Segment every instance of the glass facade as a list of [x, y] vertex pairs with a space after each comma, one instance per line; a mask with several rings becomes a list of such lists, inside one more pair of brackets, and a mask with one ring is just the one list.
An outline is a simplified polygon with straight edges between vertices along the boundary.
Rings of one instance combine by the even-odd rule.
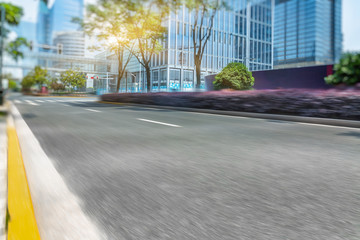
[[[216, 73], [220, 71], [230, 62], [240, 62], [246, 64], [251, 71], [258, 70], [272, 69], [272, 32], [274, 0], [228, 0], [227, 3], [228, 8], [218, 11], [214, 19], [214, 26], [209, 40], [205, 48], [201, 68], [202, 87], [204, 87], [203, 79], [205, 75]], [[168, 30], [165, 40], [162, 44], [164, 49], [161, 53], [154, 55], [152, 62], [151, 87], [152, 91], [190, 91], [194, 89], [196, 81], [194, 59], [194, 49], [191, 30], [194, 23], [194, 12], [190, 12], [187, 8], [181, 7], [176, 13], [172, 13], [166, 23]], [[129, 67], [128, 70], [134, 74], [139, 75], [139, 79], [142, 89], [146, 89], [146, 78], [144, 70], [138, 71], [139, 67]], [[121, 91], [126, 90], [122, 87]]]
[[40, 0], [37, 25], [37, 43], [42, 44], [51, 45], [62, 44], [64, 50], [62, 54], [78, 56], [85, 56], [85, 51], [84, 47], [85, 43], [85, 38], [83, 33], [79, 32], [79, 26], [77, 23], [73, 23], [72, 19], [75, 17], [83, 18], [84, 5], [83, 0], [55, 0], [50, 10], [45, 2]]
[[311, 65], [318, 64], [327, 64], [336, 62], [340, 58], [342, 47], [341, 18], [341, 0], [276, 0], [275, 5], [274, 36], [274, 68]]

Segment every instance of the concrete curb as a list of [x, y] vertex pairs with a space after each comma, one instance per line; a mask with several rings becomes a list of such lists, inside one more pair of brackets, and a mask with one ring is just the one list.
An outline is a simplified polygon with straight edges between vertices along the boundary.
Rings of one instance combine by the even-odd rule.
[[182, 111], [203, 113], [221, 115], [236, 116], [240, 117], [257, 118], [274, 120], [283, 121], [297, 122], [314, 124], [335, 126], [342, 127], [356, 128], [360, 128], [360, 121], [350, 120], [335, 119], [323, 118], [307, 117], [299, 116], [283, 115], [273, 114], [257, 113], [245, 112], [229, 111], [208, 109], [203, 109], [180, 107], [167, 106], [155, 105], [137, 104], [131, 103], [123, 103], [103, 101], [99, 101], [99, 103], [126, 105], [153, 108], [164, 109]]
[[14, 121], [10, 114], [7, 128], [8, 138], [8, 207], [10, 218], [8, 226], [8, 239], [35, 239], [33, 240], [41, 239], [39, 233], [34, 213], [33, 205], [30, 193], [26, 174], [23, 161], [22, 154], [14, 123]]
[[10, 113], [13, 117], [23, 156], [23, 160], [30, 191], [39, 232], [42, 240], [64, 239], [69, 240], [75, 240], [82, 239], [91, 240], [106, 239], [105, 233], [101, 232], [94, 223], [81, 208], [81, 200], [75, 194], [70, 191], [62, 177], [58, 172], [50, 159], [46, 154], [38, 141], [14, 104], [10, 104]]
[[[0, 225], [0, 240], [5, 240], [7, 236], [6, 233], [6, 223], [7, 201], [7, 148], [8, 144], [7, 142], [6, 125], [6, 121], [2, 121], [1, 123], [0, 121]], [[5, 105], [4, 107], [4, 113], [5, 111]], [[4, 118], [6, 118], [5, 115]]]

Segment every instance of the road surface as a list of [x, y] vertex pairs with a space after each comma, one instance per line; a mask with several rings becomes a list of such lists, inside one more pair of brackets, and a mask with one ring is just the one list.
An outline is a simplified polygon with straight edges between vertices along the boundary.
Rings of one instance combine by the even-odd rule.
[[81, 98], [30, 97], [15, 95], [10, 97], [71, 191], [80, 199], [82, 209], [110, 239], [180, 239], [208, 239], [274, 239], [305, 240], [360, 239], [360, 130], [356, 129], [237, 117], [98, 103], [93, 99]]

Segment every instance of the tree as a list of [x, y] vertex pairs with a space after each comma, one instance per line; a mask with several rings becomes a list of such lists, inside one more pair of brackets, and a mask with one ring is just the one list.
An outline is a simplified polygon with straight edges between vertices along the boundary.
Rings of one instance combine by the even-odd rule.
[[[22, 8], [17, 6], [10, 3], [0, 3], [0, 6], [4, 8], [5, 10], [5, 21], [8, 25], [13, 26], [17, 26], [20, 22], [20, 20], [23, 15], [23, 10]], [[5, 47], [5, 51], [16, 61], [20, 58], [23, 58], [23, 53], [21, 52], [21, 48], [22, 46], [29, 47], [29, 44], [26, 39], [22, 37], [19, 37], [14, 40], [8, 43], [9, 44]], [[6, 37], [9, 32], [8, 29], [4, 28], [4, 32]], [[1, 11], [0, 13], [0, 18], [1, 16]]]
[[40, 68], [42, 67], [40, 66], [35, 66], [34, 70], [33, 71], [33, 75], [32, 75], [34, 79], [34, 83], [37, 84], [41, 89], [41, 86], [48, 83], [48, 79], [49, 75], [48, 74], [47, 69]]
[[48, 78], [49, 76], [47, 70], [40, 67], [41, 66], [36, 66], [33, 70], [28, 73], [23, 79], [21, 83], [23, 91], [29, 91], [32, 86], [37, 85], [39, 86], [39, 90], [43, 84], [48, 84]]
[[22, 91], [26, 92], [30, 91], [31, 87], [35, 84], [33, 76], [31, 72], [29, 72], [23, 79], [21, 83], [22, 89]]
[[72, 88], [72, 90], [75, 90], [75, 88], [80, 88], [85, 86], [86, 81], [85, 74], [82, 73], [77, 70], [73, 69], [68, 69], [68, 70], [60, 74], [60, 81], [62, 82], [65, 87]]
[[214, 23], [214, 18], [217, 12], [221, 7], [225, 6], [223, 1], [219, 0], [185, 0], [185, 5], [189, 10], [190, 12], [194, 12], [194, 15], [192, 19], [191, 29], [193, 49], [194, 53], [194, 60], [196, 75], [196, 88], [199, 89], [201, 82], [201, 66], [203, 55], [205, 51], [205, 48], [211, 36]]
[[54, 78], [51, 81], [50, 85], [48, 86], [55, 91], [64, 91], [65, 89], [65, 87], [63, 83], [59, 83], [58, 79]]
[[244, 64], [240, 63], [230, 63], [224, 68], [223, 68], [221, 72], [215, 76], [215, 80], [216, 79], [213, 83], [214, 84], [214, 88], [218, 90], [221, 89], [247, 90], [251, 89], [251, 88], [254, 84], [254, 79], [251, 72], [250, 72]]
[[156, 54], [162, 51], [162, 40], [164, 40], [166, 32], [166, 28], [163, 23], [170, 12], [176, 10], [180, 2], [175, 0], [132, 0], [126, 1], [128, 4], [128, 10], [132, 12], [127, 19], [129, 35], [130, 39], [135, 41], [136, 44], [134, 48], [129, 49], [141, 65], [145, 68], [147, 83], [147, 91], [151, 92], [151, 82], [150, 78], [152, 57]]
[[[121, 79], [124, 75], [127, 66], [132, 56], [130, 51], [126, 51], [126, 49], [131, 49], [133, 45], [128, 36], [128, 31], [126, 21], [128, 14], [127, 7], [128, 5], [126, 1], [108, 0], [99, 0], [97, 4], [91, 4], [87, 5], [87, 12], [85, 20], [78, 19], [74, 19], [75, 22], [79, 22], [87, 35], [91, 36], [95, 35], [102, 47], [107, 49], [115, 54], [118, 62], [118, 76], [116, 89], [119, 93]], [[92, 46], [91, 49], [98, 50], [100, 46]]]
[[17, 37], [14, 41], [8, 43], [8, 44], [5, 48], [5, 49], [15, 61], [18, 61], [19, 58], [23, 58], [23, 54], [20, 49], [23, 46], [25, 46], [29, 47], [30, 45], [25, 38], [21, 37]]
[[360, 53], [355, 54], [349, 53], [345, 54], [344, 54], [339, 63], [334, 66], [334, 74], [331, 75], [326, 77], [325, 80], [326, 83], [331, 85], [335, 85], [343, 83], [347, 85], [354, 85], [358, 83], [360, 83]]

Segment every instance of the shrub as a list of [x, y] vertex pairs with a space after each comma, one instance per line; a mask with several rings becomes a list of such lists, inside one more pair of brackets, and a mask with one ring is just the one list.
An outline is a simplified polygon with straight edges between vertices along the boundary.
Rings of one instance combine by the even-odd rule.
[[217, 79], [213, 82], [215, 90], [223, 89], [246, 90], [251, 89], [251, 88], [254, 84], [254, 79], [251, 72], [250, 72], [244, 64], [240, 63], [229, 63], [220, 73], [216, 75], [215, 79]]
[[360, 53], [356, 54], [347, 53], [341, 58], [339, 63], [334, 66], [334, 74], [325, 77], [325, 81], [326, 83], [331, 85], [335, 85], [343, 83], [347, 85], [354, 85], [359, 82], [360, 82]]
[[65, 89], [65, 88], [64, 84], [60, 83], [59, 83], [56, 81], [52, 81], [50, 84], [50, 88], [54, 90], [55, 91], [64, 91]]

